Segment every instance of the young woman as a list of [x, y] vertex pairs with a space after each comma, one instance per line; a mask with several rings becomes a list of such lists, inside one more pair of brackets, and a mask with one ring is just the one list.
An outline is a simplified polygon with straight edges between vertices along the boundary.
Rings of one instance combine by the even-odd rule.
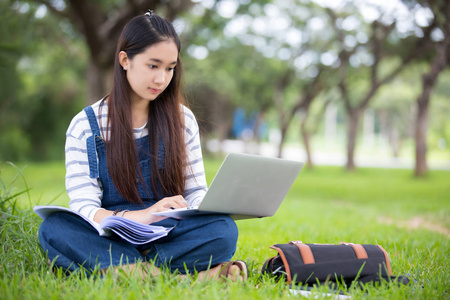
[[99, 236], [96, 230], [78, 216], [67, 213], [56, 213], [45, 219], [39, 230], [39, 239], [50, 260], [54, 260], [56, 265], [73, 272], [82, 266], [89, 271], [111, 267], [128, 269], [135, 269], [137, 261], [152, 265], [152, 274], [157, 275], [161, 267], [166, 266], [183, 274], [199, 272], [199, 278], [224, 276], [239, 280], [246, 278], [248, 273], [246, 264], [242, 261], [229, 262], [235, 252], [238, 233], [236, 225], [228, 216], [212, 215], [181, 219], [156, 217], [153, 213], [200, 203], [207, 189], [200, 145], [198, 125], [192, 112], [184, 105], [180, 89], [182, 70], [180, 55], [180, 41], [171, 23], [150, 11], [131, 20], [124, 28], [119, 39], [115, 58], [113, 87], [109, 95], [81, 112], [73, 119], [67, 131], [66, 148], [66, 186], [70, 199], [69, 207], [99, 224], [105, 217], [116, 215], [146, 224], [174, 227], [168, 236], [139, 247], [115, 237], [108, 238]]

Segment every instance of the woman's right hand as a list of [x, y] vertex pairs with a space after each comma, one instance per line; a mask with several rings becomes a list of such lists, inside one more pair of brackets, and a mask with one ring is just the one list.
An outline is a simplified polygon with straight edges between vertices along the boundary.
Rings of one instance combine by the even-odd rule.
[[135, 220], [145, 224], [149, 224], [157, 222], [167, 218], [167, 217], [153, 215], [153, 213], [165, 211], [172, 209], [176, 209], [181, 208], [188, 207], [188, 202], [180, 195], [164, 198], [145, 210], [138, 211], [142, 213], [142, 221]]

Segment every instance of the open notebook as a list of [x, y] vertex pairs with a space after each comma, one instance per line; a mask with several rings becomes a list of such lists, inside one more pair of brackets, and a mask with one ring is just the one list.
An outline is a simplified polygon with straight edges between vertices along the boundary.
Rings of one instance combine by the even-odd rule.
[[303, 166], [303, 162], [244, 154], [232, 153], [227, 155], [211, 184], [201, 204], [197, 207], [192, 207], [170, 210], [153, 214], [155, 215], [182, 218], [198, 215], [207, 214], [225, 214], [230, 215], [234, 219], [245, 219], [250, 218], [265, 217], [274, 215], [292, 185], [297, 177]]

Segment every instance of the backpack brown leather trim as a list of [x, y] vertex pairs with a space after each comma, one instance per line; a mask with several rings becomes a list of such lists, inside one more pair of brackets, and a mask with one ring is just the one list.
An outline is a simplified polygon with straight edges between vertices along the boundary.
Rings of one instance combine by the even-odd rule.
[[388, 273], [390, 276], [394, 276], [392, 274], [389, 258], [388, 254], [385, 249], [382, 246], [378, 245], [377, 245], [384, 254], [385, 258], [386, 266]]
[[296, 246], [297, 246], [301, 254], [302, 259], [304, 264], [314, 264], [315, 262], [314, 256], [312, 252], [310, 247], [308, 245], [301, 243], [292, 243]]
[[349, 244], [353, 249], [358, 259], [368, 259], [368, 255], [366, 251], [362, 245], [358, 244]]
[[290, 267], [289, 269], [289, 264], [282, 250], [282, 249], [279, 248], [275, 246], [272, 246], [269, 248], [277, 250], [279, 255], [281, 258], [283, 262], [285, 269], [286, 274], [286, 278], [289, 284], [291, 284], [292, 279], [291, 274]]

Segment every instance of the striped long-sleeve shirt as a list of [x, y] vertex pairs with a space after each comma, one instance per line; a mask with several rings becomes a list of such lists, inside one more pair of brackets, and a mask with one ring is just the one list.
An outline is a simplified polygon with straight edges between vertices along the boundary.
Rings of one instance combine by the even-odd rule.
[[[65, 156], [66, 172], [66, 189], [70, 199], [69, 206], [71, 209], [80, 213], [90, 219], [93, 220], [95, 214], [101, 207], [103, 193], [100, 179], [90, 178], [89, 173], [89, 166], [87, 152], [86, 140], [92, 133], [87, 116], [83, 110], [72, 119], [66, 134]], [[207, 189], [199, 135], [199, 129], [195, 118], [191, 110], [184, 106], [182, 106], [185, 118], [185, 142], [190, 169], [186, 168], [185, 175], [185, 187], [183, 196], [190, 206], [197, 205], [202, 201]], [[103, 130], [107, 125], [107, 105], [105, 101], [100, 110], [100, 100], [91, 106], [97, 118], [101, 133], [108, 135], [109, 129]], [[144, 127], [133, 129], [135, 139], [148, 135], [148, 130]]]

